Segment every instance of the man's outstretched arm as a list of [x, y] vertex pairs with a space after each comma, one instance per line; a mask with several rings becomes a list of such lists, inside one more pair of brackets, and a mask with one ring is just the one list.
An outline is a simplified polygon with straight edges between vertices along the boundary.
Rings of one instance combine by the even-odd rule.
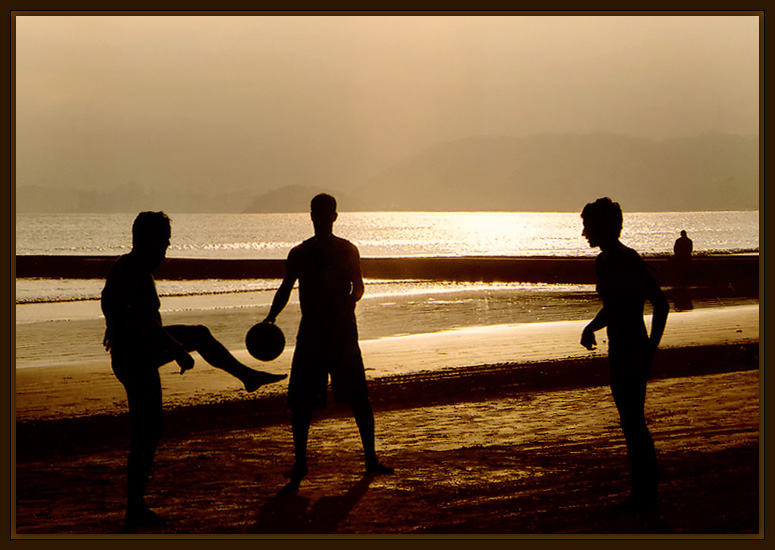
[[293, 276], [286, 276], [275, 294], [269, 313], [263, 322], [274, 323], [277, 317], [287, 304], [289, 300], [291, 292], [297, 278]]

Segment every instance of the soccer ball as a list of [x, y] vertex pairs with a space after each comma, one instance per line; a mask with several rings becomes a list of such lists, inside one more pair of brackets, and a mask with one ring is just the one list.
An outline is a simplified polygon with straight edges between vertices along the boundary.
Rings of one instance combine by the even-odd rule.
[[285, 343], [285, 338], [281, 329], [274, 324], [261, 322], [253, 326], [246, 335], [245, 341], [248, 352], [255, 358], [262, 361], [270, 361], [275, 359], [281, 354], [284, 349]]

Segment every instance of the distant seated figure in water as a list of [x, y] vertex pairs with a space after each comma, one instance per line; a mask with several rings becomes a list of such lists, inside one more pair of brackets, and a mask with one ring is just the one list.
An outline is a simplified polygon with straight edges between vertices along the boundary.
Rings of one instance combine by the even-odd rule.
[[687, 235], [687, 231], [683, 230], [680, 233], [680, 237], [675, 241], [673, 249], [675, 259], [680, 262], [686, 262], [691, 260], [693, 251], [693, 242]]
[[162, 212], [141, 212], [132, 223], [133, 245], [131, 252], [118, 258], [112, 267], [102, 292], [101, 303], [107, 326], [104, 341], [105, 348], [110, 352], [113, 371], [126, 390], [131, 425], [130, 446], [127, 464], [128, 494], [126, 517], [128, 526], [160, 526], [164, 521], [146, 506], [144, 496], [162, 426], [162, 400], [159, 367], [172, 361], [178, 362], [181, 374], [195, 366], [190, 352], [196, 351], [210, 364], [238, 378], [250, 393], [265, 384], [283, 379], [287, 375], [276, 375], [252, 369], [240, 362], [202, 325], [163, 325], [160, 313], [160, 303], [152, 273], [164, 260], [171, 236], [171, 220]]
[[[654, 444], [646, 423], [644, 410], [647, 384], [654, 355], [664, 331], [669, 309], [666, 298], [638, 253], [619, 241], [623, 217], [619, 204], [606, 197], [586, 205], [582, 211], [583, 233], [591, 247], [600, 247], [601, 251], [596, 260], [597, 291], [604, 306], [583, 331], [580, 344], [591, 350], [596, 346], [595, 331], [607, 327], [611, 391], [620, 417], [621, 426], [625, 437], [631, 468], [631, 494], [621, 507], [627, 510], [640, 511], [656, 508], [658, 493], [658, 469]], [[644, 304], [647, 299], [654, 306], [650, 336], [644, 322]]]
[[294, 444], [295, 463], [288, 475], [291, 479], [282, 492], [295, 490], [307, 473], [307, 443], [313, 412], [326, 407], [329, 374], [336, 401], [348, 403], [358, 425], [365, 456], [366, 473], [390, 474], [394, 470], [379, 462], [375, 449], [375, 428], [374, 417], [368, 394], [362, 357], [359, 345], [355, 309], [364, 292], [359, 253], [355, 245], [333, 234], [333, 225], [338, 216], [335, 197], [321, 193], [311, 200], [311, 216], [315, 235], [291, 249], [286, 262], [286, 275], [275, 295], [269, 313], [263, 322], [273, 323], [287, 304], [295, 282], [299, 280], [299, 296], [302, 315], [292, 362], [288, 394]]

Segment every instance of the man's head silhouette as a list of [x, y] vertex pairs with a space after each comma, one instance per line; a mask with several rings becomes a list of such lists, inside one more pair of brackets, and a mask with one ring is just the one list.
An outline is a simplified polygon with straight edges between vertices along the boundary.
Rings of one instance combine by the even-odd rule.
[[336, 210], [337, 206], [335, 198], [328, 194], [323, 193], [315, 196], [311, 202], [311, 216], [316, 236], [328, 236], [332, 234], [333, 224], [338, 215]]
[[171, 231], [171, 225], [169, 217], [163, 212], [144, 211], [139, 213], [132, 225], [133, 243], [133, 251], [143, 257], [153, 269], [158, 267], [164, 259], [170, 243]]
[[595, 202], [587, 204], [582, 211], [581, 216], [583, 220], [584, 227], [582, 235], [588, 240], [590, 246], [593, 247], [610, 244], [618, 240], [622, 229], [623, 217], [620, 205], [607, 197], [603, 197], [596, 200]]

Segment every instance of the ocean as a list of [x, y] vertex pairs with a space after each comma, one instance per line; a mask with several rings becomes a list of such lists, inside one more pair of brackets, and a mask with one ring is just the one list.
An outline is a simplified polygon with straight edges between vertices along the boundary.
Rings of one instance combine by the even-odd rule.
[[[436, 281], [366, 280], [366, 293], [358, 308], [360, 339], [372, 339], [477, 326], [591, 318], [600, 306], [593, 285], [569, 285]], [[592, 258], [596, 253], [582, 237], [579, 213], [460, 212], [456, 213], [342, 213], [335, 226], [335, 233], [357, 244], [362, 257], [560, 256]], [[104, 324], [98, 303], [102, 280], [72, 279], [21, 279], [15, 281], [16, 309], [16, 368], [57, 365], [106, 357], [100, 343]], [[172, 214], [172, 243], [167, 256], [181, 258], [285, 258], [291, 247], [313, 234], [308, 214]], [[248, 328], [265, 316], [279, 279], [157, 281], [165, 323], [204, 323], [231, 349], [244, 349], [244, 335]], [[646, 256], [669, 254], [680, 231], [687, 230], [697, 254], [757, 254], [759, 249], [759, 212], [684, 212], [680, 213], [625, 213], [622, 241]], [[130, 251], [132, 214], [16, 214], [16, 254], [114, 256]], [[277, 322], [292, 342], [299, 316], [296, 292]]]
[[[428, 213], [394, 212], [355, 213], [341, 212], [335, 226], [335, 233], [358, 245], [362, 257], [449, 256], [491, 255], [520, 256], [586, 256], [595, 254], [581, 236], [581, 220], [578, 213], [466, 212], [438, 212]], [[312, 233], [308, 214], [171, 214], [173, 233], [168, 256], [192, 258], [284, 258], [290, 248]], [[622, 240], [645, 255], [671, 253], [673, 244], [681, 230], [686, 230], [694, 242], [695, 252], [705, 253], [757, 252], [759, 244], [759, 212], [679, 212], [675, 213], [625, 213]], [[131, 225], [134, 214], [16, 214], [16, 254], [115, 255], [126, 253], [131, 247]]]
[[[411, 213], [403, 212], [351, 213], [342, 212], [335, 226], [335, 233], [357, 245], [362, 257], [559, 256], [572, 257], [597, 255], [581, 235], [581, 220], [578, 213], [464, 212]], [[312, 231], [309, 215], [300, 214], [172, 214], [172, 241], [167, 257], [237, 259], [255, 258], [284, 259], [291, 247], [309, 237]], [[759, 249], [759, 212], [682, 212], [677, 213], [625, 213], [622, 241], [645, 255], [672, 254], [672, 247], [681, 230], [686, 230], [694, 242], [695, 254], [754, 253]], [[112, 256], [127, 253], [131, 248], [132, 214], [16, 214], [16, 255], [67, 255]], [[16, 280], [16, 303], [44, 302], [96, 298], [101, 287], [99, 283], [76, 280]], [[200, 281], [159, 283], [162, 295], [178, 295], [265, 290], [266, 281]]]

